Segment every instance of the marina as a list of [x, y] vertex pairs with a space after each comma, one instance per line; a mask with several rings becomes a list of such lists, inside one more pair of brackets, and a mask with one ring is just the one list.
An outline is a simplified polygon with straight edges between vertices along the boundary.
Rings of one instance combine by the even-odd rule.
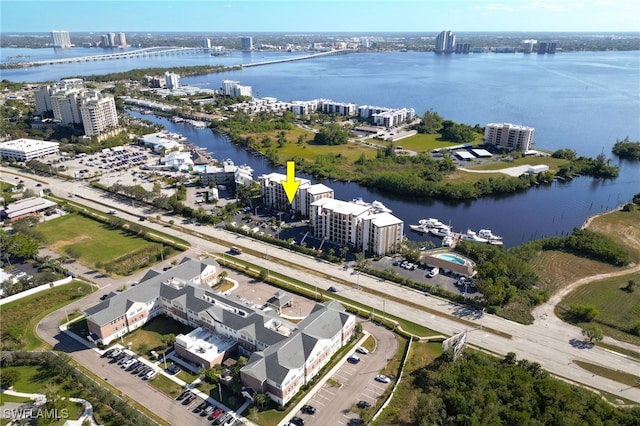
[[489, 229], [480, 229], [477, 233], [469, 229], [464, 233], [454, 232], [450, 224], [447, 225], [437, 219], [430, 218], [426, 219], [422, 219], [416, 224], [409, 225], [409, 228], [413, 231], [424, 235], [429, 234], [442, 239], [442, 247], [454, 247], [460, 240], [498, 245], [503, 245], [503, 238], [495, 234]]

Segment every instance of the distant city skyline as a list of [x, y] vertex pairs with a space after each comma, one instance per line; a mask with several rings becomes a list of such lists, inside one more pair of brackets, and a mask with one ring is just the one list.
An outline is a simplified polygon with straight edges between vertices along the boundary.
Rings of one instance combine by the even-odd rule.
[[299, 0], [295, 1], [267, 0], [136, 0], [132, 1], [114, 0], [0, 0], [0, 28], [3, 33], [46, 32], [53, 30], [65, 30], [71, 32], [103, 32], [110, 29], [126, 32], [243, 32], [247, 33], [272, 32], [304, 33], [317, 32], [423, 32], [436, 34], [445, 29], [460, 32], [468, 31], [507, 32], [640, 32], [640, 3], [635, 0], [402, 0]]

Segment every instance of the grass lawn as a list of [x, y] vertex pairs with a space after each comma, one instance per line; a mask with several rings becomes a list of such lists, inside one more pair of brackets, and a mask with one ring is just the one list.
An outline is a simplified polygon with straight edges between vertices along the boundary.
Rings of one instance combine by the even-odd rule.
[[584, 285], [569, 294], [557, 307], [557, 311], [561, 314], [572, 304], [592, 304], [598, 309], [599, 314], [594, 321], [603, 327], [606, 334], [618, 339], [631, 342], [640, 345], [640, 336], [634, 336], [628, 332], [638, 320], [640, 322], [640, 288], [631, 293], [621, 289], [627, 285], [628, 281], [632, 279], [640, 284], [640, 273], [624, 276]]
[[176, 336], [181, 333], [186, 334], [194, 329], [165, 316], [158, 316], [134, 331], [123, 338], [126, 343], [132, 342], [131, 350], [145, 357], [149, 358], [149, 352], [153, 350], [157, 352], [163, 351], [167, 347], [161, 340], [163, 335], [174, 333]]
[[177, 397], [184, 389], [178, 384], [161, 374], [159, 374], [148, 383], [157, 389], [173, 398]]
[[187, 370], [181, 368], [181, 370], [176, 376], [180, 379], [184, 381], [189, 384], [196, 380], [199, 376], [200, 375], [194, 374], [193, 374]]
[[15, 382], [13, 388], [16, 392], [33, 393], [42, 393], [42, 389], [48, 379], [41, 376], [41, 370], [39, 366], [9, 366], [3, 368], [3, 372], [13, 371], [17, 371], [19, 375], [18, 379]]
[[564, 159], [553, 158], [549, 156], [550, 157], [523, 157], [510, 161], [504, 161], [504, 160], [486, 163], [479, 165], [475, 165], [471, 167], [465, 167], [475, 170], [496, 170], [525, 165], [548, 165], [551, 172], [556, 172], [563, 165], [568, 163], [568, 161]]
[[635, 263], [640, 262], [640, 210], [637, 209], [632, 212], [614, 211], [594, 218], [589, 224], [588, 229], [593, 231], [602, 233], [608, 236], [622, 246], [629, 250]]
[[[430, 343], [414, 342], [411, 345], [401, 380], [391, 401], [373, 425], [404, 424], [411, 424], [410, 412], [416, 406], [418, 393], [415, 390], [412, 383], [412, 374], [417, 370], [432, 362], [437, 357], [442, 353], [442, 347], [440, 343]], [[362, 414], [366, 416], [367, 412]]]
[[590, 372], [598, 375], [633, 387], [638, 385], [638, 381], [640, 380], [640, 375], [636, 376], [619, 370], [612, 369], [591, 363], [578, 360], [573, 360], [573, 362], [582, 368]]
[[0, 406], [4, 405], [7, 402], [25, 403], [31, 401], [31, 399], [27, 398], [10, 395], [2, 393], [0, 393]]
[[360, 345], [371, 352], [376, 349], [377, 343], [374, 337], [370, 335], [363, 343], [364, 344]]
[[61, 254], [74, 257], [80, 262], [94, 269], [100, 269], [99, 266], [106, 264], [117, 258], [148, 250], [154, 250], [156, 245], [161, 248], [160, 244], [152, 243], [143, 239], [125, 234], [123, 231], [112, 229], [101, 223], [77, 214], [70, 214], [60, 218], [40, 224], [37, 229], [43, 233], [51, 249]]
[[[460, 145], [460, 143], [439, 140], [442, 136], [439, 134], [417, 134], [412, 136], [398, 140], [399, 141], [394, 142], [396, 146], [402, 146], [403, 149], [419, 152], [429, 152], [435, 149]], [[384, 146], [389, 142], [387, 142], [374, 139], [370, 139], [370, 142], [379, 144]]]
[[538, 274], [542, 288], [549, 291], [550, 293], [554, 293], [558, 290], [579, 279], [604, 273], [613, 272], [619, 270], [620, 268], [604, 263], [588, 259], [564, 252], [551, 250], [549, 251], [543, 251], [536, 257], [532, 260], [532, 265]]
[[34, 350], [43, 348], [44, 343], [35, 335], [35, 328], [40, 319], [52, 312], [92, 292], [92, 287], [80, 281], [72, 281], [71, 283], [50, 289], [18, 300], [7, 304], [2, 307], [2, 321], [0, 321], [0, 336], [3, 349], [11, 347], [15, 349]]

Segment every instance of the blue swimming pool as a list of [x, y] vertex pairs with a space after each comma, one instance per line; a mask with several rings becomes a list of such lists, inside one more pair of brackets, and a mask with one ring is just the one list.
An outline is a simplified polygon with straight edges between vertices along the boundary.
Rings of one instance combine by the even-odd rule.
[[464, 265], [466, 264], [466, 260], [458, 256], [451, 254], [434, 254], [433, 256], [450, 262], [459, 264]]

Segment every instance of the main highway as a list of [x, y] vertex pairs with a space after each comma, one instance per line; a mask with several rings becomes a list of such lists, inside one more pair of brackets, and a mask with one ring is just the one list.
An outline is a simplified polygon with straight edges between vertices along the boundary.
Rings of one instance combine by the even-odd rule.
[[[640, 403], [640, 386], [632, 386], [593, 374], [577, 365], [574, 361], [581, 361], [640, 376], [640, 361], [597, 346], [575, 344], [582, 341], [581, 329], [556, 319], [551, 306], [538, 308], [534, 325], [522, 325], [497, 316], [471, 310], [462, 305], [429, 295], [425, 295], [389, 282], [365, 275], [357, 275], [353, 269], [331, 264], [209, 226], [181, 225], [185, 232], [172, 230], [172, 234], [189, 242], [193, 253], [218, 253], [226, 251], [231, 245], [244, 247], [266, 255], [254, 256], [245, 252], [243, 259], [254, 264], [324, 289], [334, 285], [340, 295], [371, 307], [379, 313], [383, 311], [448, 335], [467, 330], [470, 344], [501, 356], [513, 351], [518, 358], [540, 363], [542, 367], [557, 377], [620, 397]], [[112, 208], [118, 210], [118, 216], [133, 221], [150, 214], [146, 206], [135, 207], [118, 201], [111, 196], [81, 183], [73, 182], [73, 191], [79, 198], [73, 200], [92, 208], [105, 211]], [[65, 197], [70, 191], [70, 182], [58, 179], [38, 176], [37, 180], [47, 183], [54, 194]], [[639, 352], [640, 347], [606, 338], [607, 342]], [[165, 232], [170, 228], [147, 220], [146, 227]], [[153, 216], [159, 215], [164, 223], [176, 217], [154, 212]], [[223, 243], [217, 244], [197, 235], [212, 236]], [[29, 185], [28, 174], [15, 171]], [[13, 170], [5, 168], [3, 175], [12, 178]], [[394, 295], [393, 299], [385, 299], [378, 294]], [[399, 300], [412, 301], [411, 305], [403, 304]], [[42, 336], [48, 342], [53, 336]], [[490, 330], [498, 330], [501, 334], [495, 334]]]

